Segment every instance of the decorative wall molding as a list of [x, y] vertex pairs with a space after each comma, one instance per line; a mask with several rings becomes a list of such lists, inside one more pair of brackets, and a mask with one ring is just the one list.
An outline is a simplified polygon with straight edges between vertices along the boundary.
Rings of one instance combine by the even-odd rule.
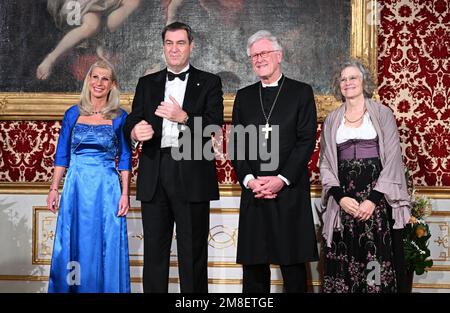
[[[0, 194], [47, 194], [50, 186], [50, 182], [46, 183], [24, 183], [0, 183]], [[450, 199], [450, 187], [427, 187], [416, 187], [416, 191], [418, 195], [426, 196], [432, 199]], [[240, 197], [241, 191], [240, 185], [236, 184], [221, 184], [219, 187], [221, 197]], [[311, 185], [311, 198], [320, 198], [321, 192], [321, 185]], [[131, 188], [131, 195], [135, 195], [136, 188], [135, 184], [132, 184]], [[437, 214], [441, 214], [443, 212], [434, 212]]]
[[[211, 217], [211, 222], [208, 239], [209, 253], [209, 260], [208, 265], [211, 267], [241, 267], [235, 263], [236, 256], [237, 238], [237, 217], [240, 211], [236, 208], [212, 208], [210, 213]], [[39, 265], [50, 265], [57, 221], [57, 215], [52, 213], [44, 206], [33, 206], [32, 231], [32, 264]], [[140, 208], [131, 208], [128, 213], [127, 217], [130, 266], [143, 266], [143, 235]], [[176, 243], [173, 243], [171, 253], [171, 266], [178, 267]], [[174, 240], [176, 240], [175, 233]]]
[[0, 275], [0, 281], [47, 281], [49, 280], [48, 276], [28, 275]]
[[[79, 94], [47, 93], [20, 93], [0, 92], [0, 120], [27, 120], [31, 121], [46, 120], [62, 120], [65, 111], [79, 100]], [[339, 106], [340, 103], [331, 95], [316, 95], [315, 98], [317, 109], [318, 121], [322, 122], [328, 113]], [[232, 110], [235, 94], [224, 94], [224, 116], [225, 122], [231, 122]], [[134, 95], [132, 94], [121, 94], [121, 105], [126, 111], [130, 112]]]
[[[21, 275], [0, 275], [0, 281], [38, 281], [42, 282], [48, 281], [48, 276]], [[450, 284], [434, 283], [413, 283], [413, 288], [420, 289], [450, 289]], [[208, 281], [209, 284], [227, 285], [241, 285], [243, 280], [239, 279], [235, 279], [209, 278]], [[319, 287], [321, 286], [321, 282], [318, 280], [308, 280], [308, 286]], [[130, 280], [133, 283], [142, 283], [142, 277], [131, 277]], [[278, 286], [282, 286], [283, 282], [280, 280], [272, 280], [270, 285]], [[174, 284], [179, 284], [179, 278], [171, 277], [169, 279], [169, 283]]]

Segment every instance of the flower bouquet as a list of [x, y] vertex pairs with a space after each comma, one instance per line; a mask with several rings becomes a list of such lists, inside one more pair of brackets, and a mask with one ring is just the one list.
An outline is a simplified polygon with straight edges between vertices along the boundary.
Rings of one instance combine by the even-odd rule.
[[414, 189], [412, 194], [410, 223], [406, 225], [405, 231], [404, 246], [405, 259], [407, 271], [411, 273], [415, 272], [415, 274], [420, 275], [433, 265], [433, 262], [430, 258], [430, 251], [428, 247], [428, 241], [431, 236], [428, 225], [423, 218], [431, 213], [431, 203], [429, 198], [422, 196], [416, 196]]

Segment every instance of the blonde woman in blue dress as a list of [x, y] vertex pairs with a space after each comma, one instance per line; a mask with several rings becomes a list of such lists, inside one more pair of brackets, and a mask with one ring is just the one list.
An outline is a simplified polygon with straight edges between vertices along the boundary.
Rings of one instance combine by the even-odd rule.
[[[54, 174], [47, 200], [48, 209], [55, 213], [58, 208], [58, 216], [50, 273], [48, 292], [130, 292], [129, 261], [126, 217], [129, 207], [129, 180], [131, 165], [131, 155], [129, 147], [124, 140], [123, 127], [127, 113], [119, 107], [119, 94], [116, 75], [111, 65], [104, 61], [98, 61], [92, 65], [84, 81], [80, 102], [67, 110], [63, 119], [54, 162]], [[58, 206], [59, 198], [58, 187], [67, 167], [59, 210]]]

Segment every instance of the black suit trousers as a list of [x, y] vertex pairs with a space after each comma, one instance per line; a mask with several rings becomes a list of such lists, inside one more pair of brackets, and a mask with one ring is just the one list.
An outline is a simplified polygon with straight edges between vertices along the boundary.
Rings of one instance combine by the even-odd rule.
[[164, 293], [168, 292], [168, 284], [170, 261], [170, 251], [172, 240], [174, 222], [176, 225], [176, 233], [180, 283], [181, 293], [208, 293], [207, 262], [207, 244], [209, 228], [209, 202], [188, 202], [179, 185], [181, 181], [178, 161], [173, 160], [170, 154], [166, 149], [162, 149], [160, 166], [158, 182], [155, 195], [150, 202], [142, 202], [142, 217], [144, 233], [144, 254], [143, 287], [145, 293], [154, 292]]
[[[243, 265], [243, 293], [270, 293], [271, 277], [270, 268], [270, 264], [256, 264], [254, 265]], [[306, 263], [297, 263], [299, 264], [285, 265], [280, 265], [280, 269], [283, 277], [283, 285], [285, 293], [307, 293], [307, 284]]]

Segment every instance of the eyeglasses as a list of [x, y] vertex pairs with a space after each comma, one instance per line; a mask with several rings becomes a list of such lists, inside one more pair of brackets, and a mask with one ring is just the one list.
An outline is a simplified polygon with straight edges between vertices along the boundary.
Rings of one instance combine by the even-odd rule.
[[266, 59], [269, 55], [270, 53], [275, 52], [280, 50], [272, 50], [270, 51], [262, 51], [262, 52], [251, 55], [250, 54], [250, 59], [251, 57], [252, 61], [257, 61], [258, 59], [258, 57], [260, 57], [264, 59]]
[[354, 75], [347, 77], [342, 77], [340, 78], [340, 82], [341, 84], [347, 82], [353, 82], [360, 78], [360, 76]]

